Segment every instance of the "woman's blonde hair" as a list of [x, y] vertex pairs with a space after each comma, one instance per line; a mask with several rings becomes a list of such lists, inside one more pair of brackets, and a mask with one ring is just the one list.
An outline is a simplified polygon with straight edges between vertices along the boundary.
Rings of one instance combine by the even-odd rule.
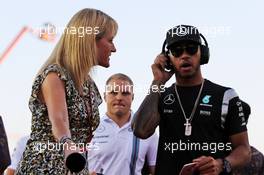
[[[113, 18], [101, 11], [96, 9], [85, 8], [74, 15], [69, 22], [60, 39], [49, 58], [44, 64], [41, 69], [39, 73], [41, 73], [48, 65], [53, 64], [57, 64], [63, 67], [68, 70], [75, 83], [76, 88], [79, 89], [87, 78], [90, 71], [93, 66], [97, 64], [97, 52], [96, 41], [103, 37], [106, 34], [111, 34], [115, 36], [117, 32], [118, 26], [117, 22]], [[80, 35], [80, 31], [82, 31], [82, 35]], [[84, 31], [86, 33], [83, 35]]]

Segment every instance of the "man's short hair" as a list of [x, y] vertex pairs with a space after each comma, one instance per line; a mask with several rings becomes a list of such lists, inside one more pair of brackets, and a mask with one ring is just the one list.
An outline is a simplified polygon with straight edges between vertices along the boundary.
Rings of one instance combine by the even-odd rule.
[[116, 79], [123, 80], [124, 81], [128, 81], [130, 85], [133, 85], [133, 82], [130, 77], [122, 73], [117, 73], [112, 75], [107, 79], [106, 84], [107, 86], [109, 84], [111, 80]]

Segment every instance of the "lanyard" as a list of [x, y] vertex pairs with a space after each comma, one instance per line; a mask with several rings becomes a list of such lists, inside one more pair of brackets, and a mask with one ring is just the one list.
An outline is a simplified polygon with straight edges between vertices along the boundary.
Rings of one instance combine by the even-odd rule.
[[138, 137], [136, 137], [133, 133], [133, 140], [132, 151], [130, 165], [130, 175], [134, 175], [135, 173], [136, 163], [138, 156], [139, 149], [139, 145], [140, 141]]

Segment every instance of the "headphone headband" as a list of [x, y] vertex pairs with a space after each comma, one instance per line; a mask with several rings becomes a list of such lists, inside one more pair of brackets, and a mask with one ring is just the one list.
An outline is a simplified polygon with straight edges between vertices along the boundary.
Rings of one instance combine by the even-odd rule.
[[208, 44], [206, 39], [200, 32], [200, 36], [203, 40], [205, 44], [205, 46], [209, 47], [208, 46]]

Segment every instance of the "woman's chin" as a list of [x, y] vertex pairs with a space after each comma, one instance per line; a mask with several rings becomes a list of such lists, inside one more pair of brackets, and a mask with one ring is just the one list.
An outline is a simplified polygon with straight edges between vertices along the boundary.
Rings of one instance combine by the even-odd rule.
[[111, 65], [109, 63], [107, 64], [99, 64], [99, 66], [106, 68], [107, 68]]

